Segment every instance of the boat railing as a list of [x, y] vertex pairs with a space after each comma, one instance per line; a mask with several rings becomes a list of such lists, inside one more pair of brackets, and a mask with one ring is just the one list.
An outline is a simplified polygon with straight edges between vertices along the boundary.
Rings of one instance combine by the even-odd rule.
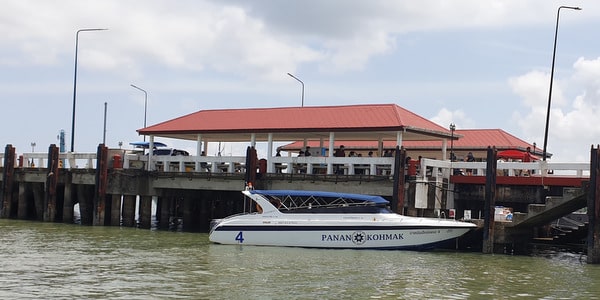
[[275, 196], [268, 196], [269, 201], [276, 201], [280, 210], [287, 210], [308, 209], [323, 208], [342, 207], [365, 206], [375, 206], [374, 202], [360, 200], [360, 201], [342, 197], [320, 197], [316, 196], [298, 197], [288, 195], [283, 197]]

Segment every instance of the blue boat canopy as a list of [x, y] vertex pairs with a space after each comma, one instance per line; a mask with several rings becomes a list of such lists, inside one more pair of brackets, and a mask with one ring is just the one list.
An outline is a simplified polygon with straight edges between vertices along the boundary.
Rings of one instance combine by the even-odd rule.
[[250, 193], [255, 194], [259, 194], [263, 195], [280, 197], [284, 196], [299, 197], [308, 197], [313, 196], [313, 197], [336, 198], [343, 198], [374, 203], [377, 204], [388, 204], [389, 201], [380, 196], [359, 194], [316, 191], [294, 190], [250, 190]]
[[[149, 142], [142, 141], [144, 142], [131, 142], [130, 145], [132, 145], [136, 148], [141, 148], [148, 149], [150, 144]], [[167, 145], [163, 143], [159, 142], [154, 142], [154, 147], [167, 147]]]

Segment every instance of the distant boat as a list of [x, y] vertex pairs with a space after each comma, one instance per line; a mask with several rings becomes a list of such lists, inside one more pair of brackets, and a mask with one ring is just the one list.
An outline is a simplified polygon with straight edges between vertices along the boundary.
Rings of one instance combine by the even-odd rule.
[[390, 203], [380, 196], [314, 191], [274, 190], [244, 190], [243, 194], [255, 203], [258, 212], [234, 215], [226, 218], [211, 221], [210, 241], [219, 244], [230, 244], [327, 248], [376, 249], [430, 249], [442, 242], [459, 237], [476, 227], [475, 224], [453, 220], [404, 216], [391, 212], [386, 206]]

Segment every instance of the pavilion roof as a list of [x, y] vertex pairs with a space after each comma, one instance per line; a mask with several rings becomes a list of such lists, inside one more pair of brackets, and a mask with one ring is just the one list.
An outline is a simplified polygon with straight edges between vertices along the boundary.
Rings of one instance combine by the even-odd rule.
[[203, 110], [137, 130], [140, 134], [179, 139], [196, 140], [200, 134], [203, 140], [210, 141], [239, 142], [250, 140], [250, 134], [256, 134], [256, 141], [267, 141], [269, 132], [273, 134], [273, 141], [296, 141], [294, 140], [329, 138], [329, 132], [335, 132], [335, 139], [368, 140], [379, 140], [396, 141], [398, 130], [403, 132], [402, 141], [417, 140], [439, 140], [451, 137], [451, 131], [432, 122], [395, 104], [371, 104], [364, 105], [258, 108]]

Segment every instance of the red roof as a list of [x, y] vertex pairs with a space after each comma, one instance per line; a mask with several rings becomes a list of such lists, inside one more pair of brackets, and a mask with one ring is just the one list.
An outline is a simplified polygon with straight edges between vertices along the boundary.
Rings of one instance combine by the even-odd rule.
[[[456, 130], [454, 133], [462, 136], [453, 142], [454, 149], [485, 149], [489, 146], [494, 146], [498, 149], [525, 149], [530, 146], [533, 150], [533, 146], [526, 142], [501, 129], [464, 129], [462, 130]], [[412, 142], [411, 141], [404, 143], [405, 147], [414, 147], [425, 148], [430, 147], [441, 148], [441, 141], [434, 141]]]
[[302, 138], [314, 138], [329, 137], [328, 132], [336, 132], [336, 139], [343, 137], [353, 138], [358, 140], [373, 139], [396, 140], [396, 132], [403, 131], [403, 140], [447, 138], [450, 134], [449, 130], [434, 123], [395, 104], [304, 107], [261, 108], [239, 109], [203, 110], [138, 130], [140, 134], [195, 140], [200, 133], [204, 139], [224, 141], [229, 140], [247, 141], [250, 133], [261, 134], [257, 136], [257, 140], [266, 140], [266, 133], [274, 133], [274, 140], [294, 140]]

